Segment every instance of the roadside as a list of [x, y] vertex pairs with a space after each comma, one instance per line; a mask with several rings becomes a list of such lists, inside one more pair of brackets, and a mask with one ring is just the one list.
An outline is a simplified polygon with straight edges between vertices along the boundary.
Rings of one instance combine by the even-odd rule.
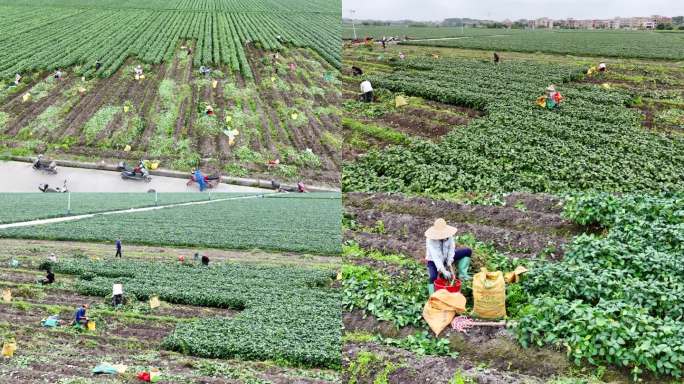
[[[38, 192], [38, 186], [43, 183], [60, 188], [66, 179], [68, 189], [73, 192], [146, 192], [151, 189], [160, 192], [199, 192], [196, 184], [186, 186], [187, 180], [173, 177], [154, 176], [151, 182], [147, 183], [143, 182], [122, 180], [119, 172], [102, 170], [62, 167], [58, 167], [58, 174], [51, 175], [33, 170], [30, 163], [11, 161], [2, 161], [0, 165], [0, 174], [7, 175], [0, 182], [0, 190], [4, 192]], [[222, 183], [211, 191], [216, 192], [265, 192], [267, 189], [242, 186]]]

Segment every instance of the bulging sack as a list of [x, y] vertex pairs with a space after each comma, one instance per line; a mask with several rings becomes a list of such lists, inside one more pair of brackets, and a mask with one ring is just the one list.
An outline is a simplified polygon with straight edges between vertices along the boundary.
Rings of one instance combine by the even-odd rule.
[[423, 316], [433, 332], [438, 335], [448, 326], [456, 315], [465, 312], [466, 306], [466, 298], [460, 293], [453, 293], [446, 290], [438, 290], [429, 298], [423, 309]]
[[475, 274], [473, 281], [473, 291], [474, 305], [473, 312], [478, 317], [486, 319], [494, 319], [506, 317], [506, 294], [504, 277], [502, 271], [490, 272], [483, 267], [480, 273]]

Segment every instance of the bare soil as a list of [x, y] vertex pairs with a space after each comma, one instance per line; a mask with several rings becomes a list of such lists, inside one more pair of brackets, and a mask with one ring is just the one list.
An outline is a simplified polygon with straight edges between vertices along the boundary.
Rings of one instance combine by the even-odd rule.
[[417, 197], [411, 198], [396, 194], [369, 194], [351, 193], [345, 195], [345, 213], [353, 217], [358, 225], [368, 228], [377, 227], [381, 222], [384, 229], [382, 233], [371, 231], [348, 231], [344, 237], [357, 241], [362, 247], [393, 253], [404, 253], [420, 261], [424, 256], [424, 231], [431, 226], [436, 218], [442, 217], [458, 229], [457, 235], [469, 233], [484, 243], [490, 243], [498, 250], [507, 253], [510, 257], [531, 258], [544, 251], [557, 260], [563, 256], [563, 247], [571, 236], [580, 233], [583, 229], [562, 218], [556, 209], [557, 201], [550, 196], [517, 194], [508, 196], [506, 206], [469, 205]]

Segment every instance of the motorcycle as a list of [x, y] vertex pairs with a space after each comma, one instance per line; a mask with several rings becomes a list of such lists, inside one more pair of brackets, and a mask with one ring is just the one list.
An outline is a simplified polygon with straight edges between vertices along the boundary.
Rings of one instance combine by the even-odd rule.
[[150, 182], [152, 181], [152, 177], [149, 174], [146, 169], [143, 169], [141, 174], [132, 170], [130, 171], [123, 171], [121, 174], [121, 178], [124, 180], [132, 180]]
[[45, 172], [51, 174], [57, 174], [56, 164], [55, 160], [48, 163], [47, 162], [42, 160], [42, 157], [40, 157], [35, 161], [34, 161], [32, 166], [34, 170]]
[[67, 186], [67, 181], [65, 180], [62, 187], [51, 187], [46, 183], [40, 184], [38, 189], [42, 192], [47, 193], [65, 193], [69, 192]]
[[117, 167], [117, 171], [121, 171], [121, 178], [124, 180], [132, 180], [150, 182], [152, 181], [152, 177], [149, 174], [148, 170], [143, 166], [143, 162], [141, 161], [138, 171], [128, 165], [124, 162], [120, 162]]

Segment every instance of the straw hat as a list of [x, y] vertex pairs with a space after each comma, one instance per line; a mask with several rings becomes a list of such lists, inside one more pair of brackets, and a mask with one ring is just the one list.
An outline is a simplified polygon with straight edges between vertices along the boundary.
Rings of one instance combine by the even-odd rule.
[[556, 91], [555, 86], [553, 85], [549, 85], [546, 89], [546, 91]]
[[457, 228], [447, 225], [446, 221], [442, 217], [435, 220], [434, 225], [429, 228], [425, 231], [425, 237], [432, 240], [439, 240], [448, 238], [453, 236], [457, 233]]

